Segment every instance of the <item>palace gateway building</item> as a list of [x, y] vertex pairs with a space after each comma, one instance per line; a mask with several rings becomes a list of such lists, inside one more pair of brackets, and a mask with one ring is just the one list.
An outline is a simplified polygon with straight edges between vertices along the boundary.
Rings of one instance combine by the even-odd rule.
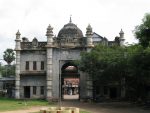
[[80, 99], [87, 97], [92, 97], [92, 83], [88, 76], [84, 73], [79, 70], [77, 65], [74, 64], [74, 61], [80, 59], [80, 53], [84, 51], [89, 52], [95, 45], [100, 43], [106, 45], [110, 46], [115, 44], [122, 45], [124, 40], [124, 34], [122, 30], [119, 32], [120, 36], [116, 37], [114, 41], [108, 41], [107, 38], [103, 37], [92, 31], [92, 28], [89, 24], [87, 27], [85, 37], [81, 30], [72, 22], [70, 17], [69, 23], [64, 25], [62, 29], [59, 32], [57, 36], [53, 36], [53, 29], [50, 24], [47, 29], [46, 34], [47, 41], [39, 42], [37, 38], [32, 39], [32, 41], [25, 37], [21, 37], [19, 30], [16, 34], [16, 38], [15, 40], [16, 44], [15, 48], [16, 54], [16, 66], [15, 89], [15, 99], [28, 98], [37, 98], [54, 99], [58, 99], [60, 93], [63, 99], [63, 95], [78, 95]]

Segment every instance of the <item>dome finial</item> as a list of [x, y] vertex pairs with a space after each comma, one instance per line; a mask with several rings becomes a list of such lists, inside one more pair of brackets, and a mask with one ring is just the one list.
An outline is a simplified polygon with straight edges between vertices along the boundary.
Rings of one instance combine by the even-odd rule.
[[124, 34], [123, 29], [122, 31], [122, 27], [121, 30], [119, 34]]
[[70, 15], [70, 21], [68, 22], [72, 23], [72, 17], [71, 19], [72, 15]]
[[21, 35], [19, 31], [19, 29], [16, 34], [17, 35], [21, 36], [19, 35]]

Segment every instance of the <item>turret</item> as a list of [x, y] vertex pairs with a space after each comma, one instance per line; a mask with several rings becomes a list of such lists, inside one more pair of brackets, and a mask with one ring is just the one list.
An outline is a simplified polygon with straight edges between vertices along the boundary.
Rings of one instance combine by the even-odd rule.
[[21, 41], [20, 36], [21, 35], [18, 29], [18, 32], [16, 34], [16, 40], [15, 38], [16, 43], [15, 50], [21, 50], [21, 45], [20, 47], [21, 43], [20, 45]]
[[124, 39], [124, 33], [122, 29], [121, 30], [119, 34], [121, 39]]
[[124, 39], [125, 41], [124, 37], [124, 33], [122, 29], [121, 28], [120, 34], [119, 32], [120, 38], [119, 36], [120, 46], [123, 46], [124, 44]]
[[47, 37], [47, 45], [52, 45], [53, 43], [53, 29], [50, 24], [47, 29], [46, 35]]
[[89, 24], [87, 28], [86, 27], [86, 32], [87, 42], [87, 46], [91, 47], [95, 46], [93, 44], [92, 34], [93, 36], [92, 28], [90, 24]]

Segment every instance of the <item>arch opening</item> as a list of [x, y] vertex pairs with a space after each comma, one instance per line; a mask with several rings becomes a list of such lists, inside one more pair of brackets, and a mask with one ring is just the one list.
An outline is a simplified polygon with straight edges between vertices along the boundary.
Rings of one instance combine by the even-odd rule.
[[62, 92], [61, 90], [61, 95], [64, 100], [70, 100], [68, 99], [72, 100], [77, 99], [75, 100], [79, 99], [79, 93], [80, 95], [79, 90], [80, 74], [78, 72], [78, 67], [72, 63], [68, 62], [69, 63], [64, 64], [61, 69], [61, 86]]

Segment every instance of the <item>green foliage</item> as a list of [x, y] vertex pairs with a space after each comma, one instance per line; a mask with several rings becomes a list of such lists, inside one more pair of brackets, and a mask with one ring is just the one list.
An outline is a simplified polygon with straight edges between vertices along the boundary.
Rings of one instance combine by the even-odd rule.
[[3, 77], [8, 77], [16, 75], [15, 74], [15, 65], [4, 65], [6, 66], [1, 66], [0, 68], [0, 72]]
[[7, 63], [8, 65], [12, 64], [10, 63], [15, 60], [15, 54], [13, 50], [14, 49], [6, 49], [4, 52], [3, 58]]
[[127, 84], [128, 88], [128, 92], [130, 92], [130, 94], [129, 94], [131, 98], [136, 100], [137, 98], [141, 98], [142, 100], [146, 100], [144, 99], [149, 98], [148, 96], [148, 92], [147, 88], [149, 87], [150, 83], [150, 58], [149, 60], [150, 56], [150, 49], [149, 47], [145, 48], [142, 48], [140, 45], [131, 46], [134, 48], [132, 48], [133, 52], [131, 56], [130, 54], [129, 67], [129, 71], [130, 77], [128, 79]]
[[148, 47], [148, 46], [150, 42], [150, 14], [146, 14], [143, 19], [142, 22], [142, 24], [135, 27], [135, 32], [134, 32], [137, 39], [139, 39], [140, 44], [144, 47]]
[[[82, 53], [81, 55], [82, 57], [80, 63], [80, 70], [84, 71], [85, 72], [89, 73], [94, 80], [101, 80], [106, 77], [108, 81], [109, 80], [108, 78], [110, 77], [111, 78], [119, 78], [116, 76], [120, 75], [120, 70], [121, 72], [123, 68], [124, 69], [125, 66], [123, 65], [125, 62], [125, 49], [120, 47], [116, 46], [109, 47], [101, 45], [97, 45], [92, 51], [88, 53]], [[108, 74], [109, 76], [107, 76]], [[113, 76], [115, 77], [112, 77]]]
[[124, 77], [126, 81], [126, 87], [127, 97], [130, 98], [137, 100], [137, 98], [141, 98], [144, 100], [148, 95], [148, 90], [145, 89], [150, 85], [150, 47], [145, 48], [142, 46], [138, 44], [134, 45], [131, 45], [126, 47], [121, 48], [123, 47], [114, 46], [110, 47], [99, 45], [92, 49], [91, 52], [86, 53], [86, 52], [81, 54], [81, 59], [78, 64], [79, 64], [80, 70], [81, 70], [87, 73], [93, 78], [94, 84], [98, 86], [107, 84], [112, 83], [119, 83], [121, 87], [121, 81]]

